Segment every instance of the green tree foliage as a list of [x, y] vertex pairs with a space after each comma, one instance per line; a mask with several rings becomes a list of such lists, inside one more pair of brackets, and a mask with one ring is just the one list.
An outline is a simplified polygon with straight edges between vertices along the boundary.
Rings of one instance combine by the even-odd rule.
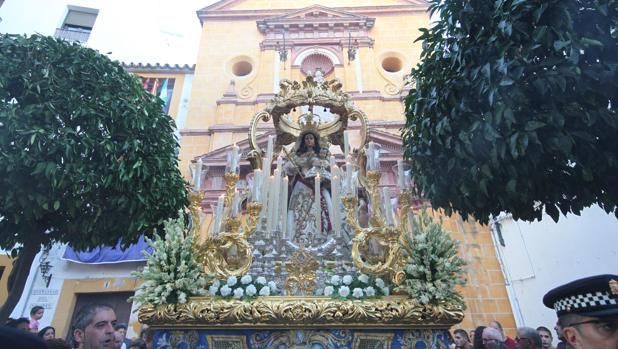
[[510, 212], [514, 218], [528, 220], [541, 219], [544, 210], [557, 222], [560, 212], [580, 214], [583, 208], [596, 203], [607, 211], [617, 214], [618, 190], [618, 120], [616, 112], [618, 101], [618, 0], [557, 0], [535, 1], [513, 0], [431, 0], [430, 8], [440, 19], [429, 29], [422, 29], [423, 50], [420, 64], [410, 73], [416, 85], [406, 99], [407, 122], [403, 132], [406, 155], [411, 161], [416, 184], [433, 206], [445, 209], [448, 214], [457, 211], [464, 216], [473, 215], [482, 222], [503, 211]]
[[126, 244], [135, 241], [141, 233], [149, 234], [167, 218], [176, 216], [177, 211], [187, 205], [187, 190], [177, 166], [178, 142], [174, 135], [175, 123], [162, 110], [162, 101], [145, 92], [137, 78], [128, 73], [117, 63], [91, 49], [40, 35], [30, 36], [0, 35], [0, 176], [0, 247], [11, 251], [18, 257], [9, 282], [10, 295], [0, 315], [7, 316], [7, 307], [16, 293], [20, 293], [32, 261], [41, 244], [65, 242], [80, 250], [104, 244], [113, 245], [120, 239]]

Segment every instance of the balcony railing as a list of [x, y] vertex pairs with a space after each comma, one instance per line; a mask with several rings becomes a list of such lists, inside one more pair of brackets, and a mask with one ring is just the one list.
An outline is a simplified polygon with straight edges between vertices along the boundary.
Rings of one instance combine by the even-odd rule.
[[55, 32], [55, 37], [61, 39], [71, 41], [76, 41], [84, 43], [89, 39], [90, 31], [70, 29], [57, 28]]

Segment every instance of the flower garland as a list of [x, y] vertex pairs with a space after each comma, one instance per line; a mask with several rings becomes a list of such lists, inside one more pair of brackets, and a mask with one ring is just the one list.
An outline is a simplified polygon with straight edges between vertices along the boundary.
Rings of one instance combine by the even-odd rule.
[[147, 261], [146, 267], [141, 271], [133, 272], [132, 275], [144, 279], [143, 283], [131, 300], [155, 305], [179, 303], [186, 303], [189, 296], [203, 295], [208, 281], [202, 266], [198, 264], [194, 258], [193, 243], [194, 235], [187, 227], [181, 210], [177, 219], [171, 219], [164, 222], [164, 239], [155, 232], [153, 239], [145, 238], [146, 242], [153, 248], [152, 254], [142, 251]]
[[330, 279], [325, 282], [326, 285], [323, 290], [323, 295], [330, 297], [343, 300], [350, 299], [357, 299], [374, 298], [382, 296], [388, 296], [390, 293], [390, 286], [386, 284], [384, 280], [380, 278], [376, 278], [365, 274], [360, 274], [353, 276], [348, 274], [343, 276], [337, 275], [332, 275]]
[[420, 215], [412, 219], [414, 236], [405, 236], [405, 241], [403, 245], [406, 262], [405, 268], [406, 278], [404, 282], [397, 290], [403, 290], [412, 298], [418, 299], [420, 303], [436, 305], [443, 302], [451, 302], [465, 306], [462, 295], [455, 289], [457, 285], [465, 286], [464, 269], [465, 261], [457, 255], [459, 243], [451, 238], [448, 232], [442, 229], [441, 221], [436, 223], [423, 208]]
[[254, 279], [249, 273], [239, 278], [235, 276], [229, 276], [226, 281], [214, 280], [208, 289], [208, 293], [212, 296], [218, 296], [226, 298], [245, 299], [251, 299], [260, 296], [267, 296], [279, 294], [275, 281], [267, 281], [265, 277], [261, 276]]

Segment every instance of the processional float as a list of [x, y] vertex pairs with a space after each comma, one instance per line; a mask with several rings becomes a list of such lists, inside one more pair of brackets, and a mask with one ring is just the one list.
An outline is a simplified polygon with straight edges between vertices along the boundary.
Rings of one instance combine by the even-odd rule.
[[[209, 287], [210, 296], [193, 298], [187, 303], [157, 307], [145, 305], [140, 309], [139, 320], [156, 329], [161, 347], [192, 348], [298, 349], [303, 348], [445, 348], [448, 327], [463, 320], [463, 308], [459, 303], [431, 305], [391, 292], [405, 277], [401, 246], [406, 235], [411, 234], [410, 221], [412, 194], [409, 168], [400, 160], [397, 165], [398, 193], [392, 198], [389, 188], [380, 188], [380, 145], [368, 141], [368, 121], [366, 115], [353, 104], [338, 80], [316, 81], [310, 76], [301, 83], [282, 80], [279, 92], [267, 106], [253, 117], [248, 135], [251, 151], [246, 156], [254, 170], [247, 180], [249, 189], [238, 190], [240, 153], [235, 145], [228, 156], [225, 176], [225, 195], [219, 198], [209, 234], [196, 249], [196, 256], [216, 282]], [[311, 154], [315, 166], [304, 172], [298, 162], [309, 159], [298, 148], [307, 133], [312, 133], [324, 149], [339, 147], [342, 154]], [[307, 213], [303, 222], [294, 221], [294, 214], [288, 205], [288, 199], [296, 194], [304, 200]], [[259, 123], [272, 123], [276, 132], [262, 148], [258, 143], [258, 127]], [[356, 136], [359, 146], [352, 150], [348, 128], [352, 121], [360, 130]], [[358, 222], [363, 206], [367, 208], [365, 225]], [[290, 176], [289, 168], [296, 168], [300, 177]], [[292, 184], [298, 180], [306, 186], [298, 190]]]

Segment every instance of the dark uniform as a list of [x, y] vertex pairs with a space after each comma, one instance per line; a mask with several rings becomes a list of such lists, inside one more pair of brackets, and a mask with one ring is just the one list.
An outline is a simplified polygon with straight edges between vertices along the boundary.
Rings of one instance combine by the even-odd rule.
[[543, 298], [543, 303], [548, 307], [556, 311], [561, 325], [564, 331], [564, 337], [571, 346], [576, 349], [618, 349], [618, 275], [605, 274], [576, 280], [549, 291]]

